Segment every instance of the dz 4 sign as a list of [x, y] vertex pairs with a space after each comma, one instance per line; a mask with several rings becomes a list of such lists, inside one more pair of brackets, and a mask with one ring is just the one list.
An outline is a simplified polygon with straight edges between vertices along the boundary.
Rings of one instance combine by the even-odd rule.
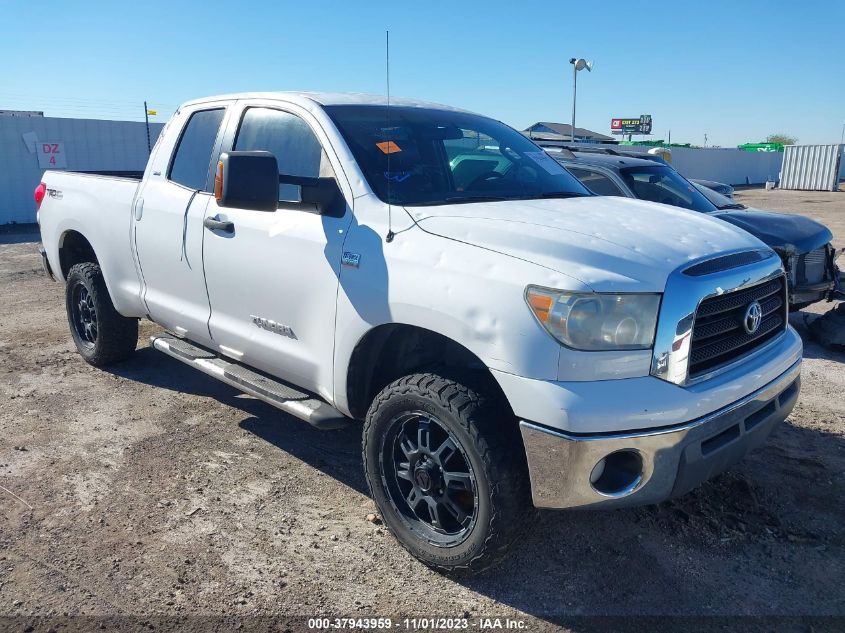
[[66, 169], [67, 167], [63, 142], [50, 142], [40, 141], [36, 143], [39, 168], [47, 169]]

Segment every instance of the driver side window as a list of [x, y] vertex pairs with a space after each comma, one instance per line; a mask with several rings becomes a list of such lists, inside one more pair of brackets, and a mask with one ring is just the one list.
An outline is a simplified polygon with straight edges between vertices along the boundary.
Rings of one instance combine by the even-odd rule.
[[[251, 107], [246, 110], [239, 127], [233, 149], [237, 151], [264, 150], [273, 153], [276, 158], [280, 175], [311, 178], [324, 177], [335, 177], [327, 156], [318, 139], [307, 123], [298, 116], [284, 111], [260, 107]], [[279, 200], [285, 202], [300, 202], [300, 186], [281, 183], [279, 187]]]

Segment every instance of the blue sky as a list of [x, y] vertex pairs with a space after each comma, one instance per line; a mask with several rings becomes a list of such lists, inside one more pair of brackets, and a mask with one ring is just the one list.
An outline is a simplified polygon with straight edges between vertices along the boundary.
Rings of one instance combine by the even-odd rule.
[[577, 125], [608, 134], [611, 118], [653, 114], [655, 138], [665, 138], [671, 129], [673, 142], [704, 143], [726, 146], [762, 139], [771, 132], [787, 132], [808, 143], [838, 142], [845, 119], [845, 1], [611, 2], [399, 1], [220, 2], [214, 1], [68, 2], [2, 1], [0, 109], [43, 109], [47, 115], [142, 119], [144, 98], [164, 121], [180, 102], [205, 95], [248, 90], [312, 90], [385, 92], [384, 31], [391, 30], [391, 93], [441, 102], [491, 115], [521, 129], [538, 120], [569, 122], [572, 94], [570, 56], [595, 60], [593, 73], [579, 72]]

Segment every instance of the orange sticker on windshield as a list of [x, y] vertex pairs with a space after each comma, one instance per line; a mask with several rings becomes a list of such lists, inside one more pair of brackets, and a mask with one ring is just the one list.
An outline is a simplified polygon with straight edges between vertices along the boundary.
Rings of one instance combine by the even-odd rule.
[[392, 141], [384, 141], [375, 144], [384, 154], [390, 154], [398, 152], [402, 152], [401, 151], [400, 147]]

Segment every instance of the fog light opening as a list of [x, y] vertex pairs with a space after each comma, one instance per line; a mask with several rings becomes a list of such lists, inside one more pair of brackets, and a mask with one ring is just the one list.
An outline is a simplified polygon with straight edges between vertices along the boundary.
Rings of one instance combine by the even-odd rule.
[[597, 462], [590, 475], [590, 481], [594, 489], [602, 495], [616, 497], [624, 496], [633, 492], [643, 479], [643, 461], [641, 455], [635, 450], [620, 450], [606, 456]]

